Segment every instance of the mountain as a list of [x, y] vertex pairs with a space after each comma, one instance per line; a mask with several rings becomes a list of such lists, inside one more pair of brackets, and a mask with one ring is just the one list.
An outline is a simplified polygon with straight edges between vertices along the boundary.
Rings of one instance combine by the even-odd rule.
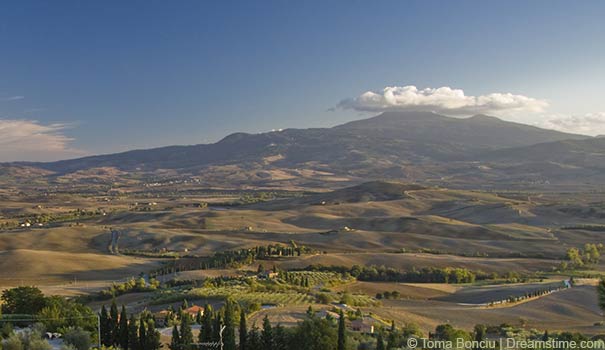
[[187, 146], [172, 146], [146, 150], [139, 150], [46, 163], [14, 163], [3, 166], [35, 168], [51, 171], [55, 177], [84, 173], [87, 179], [91, 178], [90, 169], [103, 168], [102, 174], [117, 174], [121, 172], [135, 172], [140, 174], [201, 176], [209, 184], [233, 185], [234, 183], [255, 185], [271, 183], [279, 185], [297, 183], [303, 185], [311, 183], [319, 184], [332, 181], [358, 182], [380, 178], [422, 182], [443, 179], [467, 181], [465, 177], [484, 185], [505, 175], [498, 170], [477, 175], [468, 171], [476, 168], [478, 161], [491, 163], [502, 157], [509, 163], [516, 164], [515, 155], [525, 147], [556, 142], [576, 142], [591, 141], [585, 136], [570, 134], [504, 121], [494, 117], [480, 115], [465, 119], [453, 118], [427, 112], [387, 112], [372, 118], [351, 122], [331, 128], [294, 129], [256, 134], [236, 133], [228, 136], [216, 143]]
[[409, 113], [387, 112], [372, 118], [352, 122], [336, 127], [336, 129], [342, 129], [355, 130], [391, 138], [398, 138], [423, 142], [456, 144], [475, 149], [481, 148], [490, 149], [524, 146], [540, 143], [570, 139], [585, 139], [585, 136], [564, 133], [506, 121], [491, 116], [479, 115], [464, 119], [447, 117], [429, 112], [415, 112]]

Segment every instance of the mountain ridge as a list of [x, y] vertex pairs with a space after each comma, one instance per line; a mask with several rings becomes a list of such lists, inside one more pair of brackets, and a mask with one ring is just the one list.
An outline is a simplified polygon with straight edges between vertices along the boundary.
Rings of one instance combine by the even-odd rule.
[[[238, 132], [226, 136], [215, 143], [184, 146], [169, 146], [44, 163], [23, 162], [4, 164], [0, 167], [15, 166], [31, 167], [53, 172], [55, 177], [96, 168], [115, 168], [120, 171], [153, 174], [169, 172], [172, 176], [185, 175], [199, 176], [209, 179], [210, 183], [220, 182], [228, 186], [230, 181], [242, 184], [258, 184], [271, 182], [280, 185], [297, 178], [304, 183], [333, 181], [327, 176], [317, 176], [312, 174], [326, 174], [352, 183], [377, 179], [391, 179], [409, 181], [444, 181], [465, 182], [465, 175], [478, 184], [487, 186], [512, 175], [519, 181], [535, 182], [544, 181], [542, 171], [522, 170], [520, 163], [535, 164], [535, 160], [522, 158], [523, 148], [544, 144], [570, 141], [570, 145], [594, 139], [588, 136], [569, 134], [501, 120], [495, 117], [479, 115], [464, 119], [449, 117], [429, 112], [386, 112], [371, 118], [354, 121], [328, 128], [290, 129], [254, 134]], [[537, 157], [545, 161], [549, 158], [542, 155]], [[469, 169], [480, 169], [469, 175]], [[510, 174], [516, 166], [518, 173]], [[528, 148], [538, 153], [539, 148]], [[515, 160], [515, 151], [520, 156]]]

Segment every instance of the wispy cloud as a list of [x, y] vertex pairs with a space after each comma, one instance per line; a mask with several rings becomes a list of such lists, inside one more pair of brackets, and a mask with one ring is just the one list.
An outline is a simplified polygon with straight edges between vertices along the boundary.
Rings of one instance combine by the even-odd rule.
[[25, 98], [25, 96], [17, 95], [16, 96], [12, 96], [4, 97], [0, 98], [0, 100], [5, 101], [12, 101], [21, 100]]
[[45, 125], [33, 120], [4, 119], [0, 119], [0, 161], [49, 161], [82, 155], [84, 153], [69, 146], [73, 139], [65, 135], [64, 130], [70, 125], [64, 124], [53, 124]]
[[549, 105], [546, 101], [512, 93], [493, 93], [485, 95], [473, 96], [465, 95], [464, 90], [445, 87], [419, 89], [415, 86], [409, 85], [407, 86], [398, 86], [386, 87], [381, 91], [368, 91], [356, 97], [343, 100], [338, 104], [338, 108], [370, 112], [397, 111], [431, 111], [451, 115], [460, 116], [478, 114], [507, 114], [523, 112], [540, 113]]

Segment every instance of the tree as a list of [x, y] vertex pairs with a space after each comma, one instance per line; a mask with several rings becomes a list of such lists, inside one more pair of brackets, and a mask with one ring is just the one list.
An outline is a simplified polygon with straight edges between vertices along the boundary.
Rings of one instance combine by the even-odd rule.
[[172, 350], [177, 350], [181, 349], [181, 344], [180, 335], [178, 329], [176, 325], [173, 326], [171, 341], [169, 348]]
[[[474, 326], [474, 339], [478, 345], [481, 341], [485, 340], [486, 334], [486, 326], [484, 325], [479, 324]], [[473, 350], [478, 350], [482, 349], [482, 348], [478, 346]]]
[[209, 304], [205, 304], [204, 313], [202, 318], [202, 322], [199, 335], [199, 342], [211, 342], [213, 339], [213, 328], [212, 315], [213, 313], [212, 308]]
[[2, 301], [1, 312], [5, 314], [15, 314], [34, 315], [41, 311], [40, 310], [46, 306], [46, 299], [40, 289], [34, 287], [24, 286], [11, 289], [3, 290], [0, 300]]
[[128, 320], [126, 310], [123, 304], [122, 307], [119, 319], [118, 334], [118, 339], [117, 343], [123, 350], [127, 350], [129, 342], [128, 339], [129, 332], [128, 325]]
[[101, 309], [100, 316], [101, 339], [101, 343], [106, 346], [111, 346], [111, 321], [105, 305], [103, 305]]
[[213, 332], [212, 339], [215, 341], [219, 341], [221, 337], [221, 329], [223, 324], [221, 314], [217, 313], [214, 320], [213, 325]]
[[190, 349], [192, 344], [194, 343], [194, 340], [189, 317], [187, 314], [183, 313], [181, 317], [180, 336], [180, 344], [182, 345], [182, 349]]
[[147, 347], [147, 339], [145, 323], [143, 318], [142, 315], [139, 321], [139, 337], [138, 341], [139, 347], [142, 350], [147, 350], [146, 345]]
[[269, 350], [273, 350], [274, 344], [273, 332], [271, 324], [266, 314], [263, 320], [263, 327], [261, 333], [261, 341], [263, 349]]
[[230, 300], [227, 300], [225, 305], [224, 316], [225, 329], [223, 334], [224, 346], [224, 350], [236, 350], [235, 330], [234, 317], [235, 319], [234, 310], [234, 302]]
[[385, 350], [385, 346], [383, 338], [382, 332], [378, 332], [377, 339], [377, 341], [376, 350]]
[[128, 324], [128, 345], [127, 350], [144, 350], [140, 348], [138, 332], [138, 320], [133, 316], [135, 315], [131, 315]]
[[13, 325], [9, 322], [4, 322], [3, 321], [2, 326], [0, 329], [0, 339], [4, 339], [10, 337], [10, 335], [12, 335], [14, 331]]
[[53, 350], [53, 348], [49, 343], [49, 342], [41, 338], [30, 338], [29, 340], [29, 344], [27, 344], [27, 350]]
[[605, 311], [605, 279], [601, 279], [598, 284], [597, 287], [598, 298], [599, 306], [602, 311]]
[[71, 328], [64, 334], [63, 339], [66, 344], [72, 345], [75, 349], [80, 350], [87, 350], [91, 348], [91, 343], [90, 334], [80, 328]]
[[289, 343], [288, 334], [285, 329], [282, 325], [278, 323], [276, 327], [274, 327], [274, 350], [288, 350]]
[[338, 335], [337, 350], [345, 350], [346, 348], [346, 336], [345, 321], [345, 317], [344, 313], [342, 309], [341, 308], [339, 314], [338, 331]]
[[24, 350], [24, 346], [19, 336], [13, 333], [12, 335], [2, 342], [3, 348], [5, 350]]
[[307, 316], [307, 317], [312, 318], [315, 316], [315, 313], [311, 305], [310, 304], [306, 312]]
[[295, 328], [288, 349], [291, 350], [315, 350], [336, 349], [337, 345], [337, 331], [330, 321], [314, 317], [315, 318], [306, 319]]
[[600, 253], [598, 248], [596, 244], [593, 244], [587, 243], [584, 248], [584, 252], [586, 257], [587, 262], [592, 263], [598, 263], [600, 259]]
[[571, 265], [575, 267], [580, 267], [584, 265], [581, 253], [580, 252], [577, 248], [570, 248], [567, 252], [567, 260], [569, 260]]
[[110, 317], [110, 321], [111, 345], [118, 345], [119, 331], [119, 320], [118, 322], [119, 317], [118, 308], [115, 299], [114, 299], [111, 304], [109, 317]]
[[239, 337], [239, 350], [247, 350], [247, 333], [246, 316], [245, 311], [242, 309], [240, 313]]
[[248, 334], [247, 345], [247, 350], [263, 350], [258, 327], [254, 323], [251, 329]]
[[343, 292], [343, 293], [340, 300], [340, 304], [346, 304], [344, 305], [352, 304], [353, 302], [352, 296], [347, 292]]
[[150, 320], [150, 321], [147, 322], [147, 337], [146, 346], [147, 346], [145, 350], [157, 350], [161, 348], [161, 336], [159, 332], [155, 328], [154, 322]]

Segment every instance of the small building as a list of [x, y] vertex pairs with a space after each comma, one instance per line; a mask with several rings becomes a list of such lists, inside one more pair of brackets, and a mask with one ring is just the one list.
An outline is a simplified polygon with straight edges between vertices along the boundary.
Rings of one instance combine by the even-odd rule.
[[263, 279], [274, 279], [278, 277], [279, 275], [279, 273], [270, 270], [267, 270], [263, 271], [258, 274], [258, 278]]
[[194, 305], [184, 310], [184, 312], [188, 314], [191, 318], [195, 319], [196, 316], [197, 318], [198, 313], [204, 314], [204, 308], [196, 305]]

